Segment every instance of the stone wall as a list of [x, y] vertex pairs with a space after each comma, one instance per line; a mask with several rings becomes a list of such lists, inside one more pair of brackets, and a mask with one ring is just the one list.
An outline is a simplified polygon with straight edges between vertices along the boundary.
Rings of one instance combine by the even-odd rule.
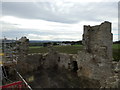
[[111, 27], [111, 23], [106, 21], [104, 22], [99, 25], [93, 26], [91, 26], [87, 25], [89, 26], [84, 25], [84, 29], [83, 40], [83, 44], [86, 51], [88, 52], [96, 55], [99, 56], [106, 58], [108, 58], [109, 61], [113, 60], [112, 59], [112, 42], [113, 44], [112, 38]]
[[112, 60], [112, 38], [111, 27], [111, 23], [106, 21], [102, 23], [102, 24], [94, 26], [84, 26], [83, 43], [84, 47], [84, 51], [80, 52], [78, 55], [78, 59], [77, 59], [80, 70], [79, 68], [78, 73], [79, 77], [80, 75], [95, 79], [100, 80], [101, 84], [103, 84], [102, 86], [106, 85], [104, 83], [107, 78], [113, 75], [111, 68], [111, 63], [110, 63]]

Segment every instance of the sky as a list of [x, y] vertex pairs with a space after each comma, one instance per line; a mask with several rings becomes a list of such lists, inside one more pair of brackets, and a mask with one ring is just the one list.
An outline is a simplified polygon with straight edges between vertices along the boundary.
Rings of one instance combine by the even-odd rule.
[[6, 37], [10, 39], [21, 38], [19, 37], [25, 36], [31, 40], [44, 40], [63, 41], [75, 41], [82, 40], [83, 29], [83, 25], [92, 25], [90, 26], [98, 25], [105, 21], [108, 21], [112, 23], [112, 27], [113, 39], [115, 41], [117, 41], [119, 36], [118, 31], [118, 1], [120, 0], [22, 0], [18, 2], [18, 0], [3, 0], [5, 1], [1, 1], [0, 5], [1, 9], [1, 14], [0, 18], [1, 28], [2, 37]]

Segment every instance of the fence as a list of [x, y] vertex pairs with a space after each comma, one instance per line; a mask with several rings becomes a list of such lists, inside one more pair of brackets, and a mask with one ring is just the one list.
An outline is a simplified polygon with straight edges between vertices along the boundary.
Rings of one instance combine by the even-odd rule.
[[21, 81], [19, 81], [9, 84], [1, 86], [0, 85], [0, 89], [4, 90], [5, 89], [10, 88], [8, 89], [21, 90], [24, 88], [27, 88], [26, 84]]

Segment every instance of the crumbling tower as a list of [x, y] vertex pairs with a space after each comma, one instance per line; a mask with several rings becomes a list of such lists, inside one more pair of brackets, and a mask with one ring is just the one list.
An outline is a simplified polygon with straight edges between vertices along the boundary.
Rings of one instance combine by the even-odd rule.
[[25, 38], [27, 37], [22, 37], [15, 43], [17, 43], [16, 48], [18, 50], [18, 54], [23, 55], [21, 54], [26, 55], [27, 55], [29, 47], [29, 39]]
[[85, 24], [84, 28], [83, 41], [83, 43], [84, 47], [87, 52], [94, 54], [101, 57], [106, 58], [111, 61], [112, 59], [112, 38], [111, 27], [111, 23], [107, 21], [104, 22], [100, 24], [102, 25], [90, 26], [88, 25], [87, 27]]
[[79, 51], [78, 60], [78, 67], [83, 69], [79, 69], [78, 72], [78, 76], [83, 76], [100, 81], [100, 83], [102, 87], [106, 87], [106, 81], [110, 80], [109, 79], [113, 74], [111, 67], [112, 55], [112, 38], [111, 27], [111, 23], [107, 21], [104, 22], [99, 25], [93, 26], [88, 25], [87, 27], [85, 24], [84, 28], [83, 41], [82, 41], [84, 46], [84, 50], [80, 52]]

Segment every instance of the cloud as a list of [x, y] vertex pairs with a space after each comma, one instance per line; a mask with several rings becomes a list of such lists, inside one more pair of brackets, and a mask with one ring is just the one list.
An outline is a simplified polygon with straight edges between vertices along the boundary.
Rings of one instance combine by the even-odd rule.
[[[49, 40], [82, 40], [83, 29], [83, 25], [90, 25], [92, 26], [101, 24], [101, 22], [93, 21], [83, 21], [78, 23], [72, 24], [66, 24], [55, 22], [46, 21], [42, 20], [30, 19], [25, 19], [14, 17], [8, 16], [6, 16], [2, 18], [1, 17], [1, 21], [3, 21], [3, 35], [9, 37], [15, 38], [14, 36], [20, 37], [24, 36], [28, 36], [29, 38], [33, 40], [33, 39], [46, 40], [46, 39]], [[117, 29], [115, 29], [112, 31], [113, 33], [114, 36], [117, 32]], [[113, 28], [115, 28], [114, 26]]]
[[68, 0], [55, 0], [51, 1], [47, 0], [45, 3], [45, 0], [41, 0], [40, 2], [36, 2], [36, 0], [33, 1], [35, 2], [3, 2], [2, 5], [2, 19], [1, 17], [2, 25], [3, 35], [7, 36], [11, 38], [14, 38], [12, 34], [16, 35], [19, 37], [23, 35], [25, 35], [29, 37], [31, 39], [37, 39], [44, 40], [42, 39], [57, 40], [81, 40], [82, 38], [83, 29], [83, 25], [98, 25], [102, 22], [104, 21], [108, 21], [112, 22], [112, 30], [114, 37], [114, 41], [119, 36], [115, 33], [117, 33], [118, 27], [117, 21], [118, 15], [118, 11], [117, 7], [118, 3], [116, 2], [109, 2], [106, 0], [105, 0], [106, 2], [99, 0], [99, 2], [79, 2], [79, 0], [72, 0], [74, 1]]
[[[28, 34], [27, 37], [32, 40], [53, 40], [57, 41], [55, 40], [61, 41], [68, 40], [66, 41], [76, 40], [74, 39], [79, 40], [81, 39], [76, 39], [81, 37], [77, 36], [73, 37], [72, 35], [56, 35], [56, 37], [53, 35], [48, 35], [44, 36], [46, 35], [42, 36], [44, 35], [32, 34]], [[32, 38], [31, 39], [31, 37], [32, 37]]]
[[[113, 0], [115, 1], [111, 0], [62, 0], [59, 1], [65, 2], [102, 2], [100, 1], [105, 2], [118, 2], [120, 0]], [[56, 2], [57, 1], [57, 2], [60, 0], [52, 0], [53, 1], [49, 0], [19, 0], [21, 1], [15, 0], [3, 0], [3, 2]]]
[[9, 31], [13, 30], [17, 30], [18, 28], [17, 24], [14, 24], [2, 22], [2, 30], [0, 30], [1, 32], [6, 31], [6, 32]]
[[[63, 1], [51, 2], [33, 2], [3, 2], [2, 7], [3, 15], [6, 16], [6, 15], [19, 17], [21, 18], [36, 19], [40, 19], [54, 22], [69, 23], [77, 23], [81, 21], [87, 20], [88, 21], [99, 21], [103, 20], [107, 18], [110, 19], [116, 17], [115, 14], [117, 10], [117, 4], [114, 2], [98, 2], [90, 2], [86, 3], [76, 2], [65, 2], [62, 0]], [[104, 17], [101, 17], [102, 16]]]

